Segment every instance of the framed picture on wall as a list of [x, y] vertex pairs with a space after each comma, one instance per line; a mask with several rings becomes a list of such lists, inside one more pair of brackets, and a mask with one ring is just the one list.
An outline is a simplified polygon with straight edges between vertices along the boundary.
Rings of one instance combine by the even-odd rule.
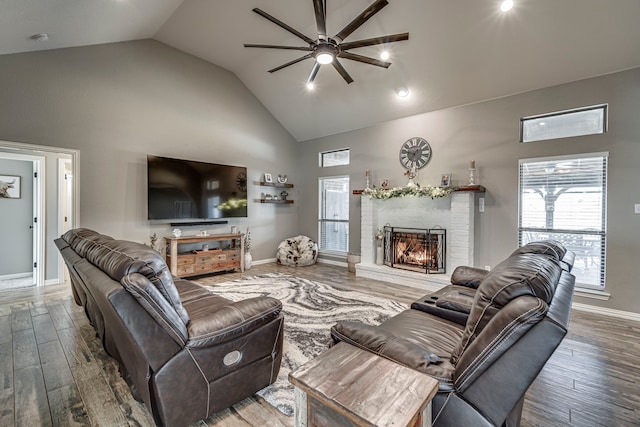
[[443, 174], [441, 177], [441, 187], [450, 187], [451, 183], [451, 173], [447, 174]]
[[21, 197], [21, 176], [4, 175], [0, 174], [0, 198], [16, 199]]
[[264, 176], [264, 182], [269, 183], [273, 183], [272, 173], [265, 173]]

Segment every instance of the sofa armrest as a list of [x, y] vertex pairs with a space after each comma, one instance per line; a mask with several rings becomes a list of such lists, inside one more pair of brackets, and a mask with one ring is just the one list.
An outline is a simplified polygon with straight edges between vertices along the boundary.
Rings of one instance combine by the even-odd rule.
[[188, 336], [187, 347], [196, 348], [206, 347], [227, 341], [233, 338], [244, 335], [278, 317], [282, 309], [282, 304], [279, 300], [269, 297], [256, 297], [236, 302], [232, 302], [214, 311], [203, 311], [191, 316], [191, 320], [188, 326]]
[[424, 372], [426, 367], [430, 364], [437, 364], [442, 362], [441, 358], [424, 348], [405, 339], [387, 330], [374, 326], [367, 325], [359, 322], [344, 321], [334, 325], [331, 329], [331, 334], [335, 342], [343, 341], [355, 346], [373, 353], [416, 370]]
[[454, 285], [465, 286], [473, 289], [477, 289], [480, 284], [484, 279], [488, 275], [489, 271], [482, 269], [473, 267], [463, 266], [458, 266], [454, 271], [451, 277], [451, 283]]

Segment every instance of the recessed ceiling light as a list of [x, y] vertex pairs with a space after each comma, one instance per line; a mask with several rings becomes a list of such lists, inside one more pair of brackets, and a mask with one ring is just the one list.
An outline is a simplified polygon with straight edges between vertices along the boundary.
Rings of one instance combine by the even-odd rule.
[[407, 97], [409, 94], [409, 90], [405, 87], [401, 87], [396, 90], [396, 92], [397, 96], [403, 98]]
[[390, 57], [390, 55], [388, 51], [384, 51], [380, 53], [380, 58], [385, 61], [389, 59]]
[[35, 41], [46, 41], [50, 38], [49, 37], [47, 33], [41, 33], [33, 35], [29, 38]]
[[514, 1], [512, 0], [504, 0], [501, 4], [500, 8], [502, 12], [506, 12], [510, 11], [513, 7], [514, 5]]
[[310, 82], [306, 84], [306, 88], [309, 90], [314, 90], [315, 86], [313, 82]]

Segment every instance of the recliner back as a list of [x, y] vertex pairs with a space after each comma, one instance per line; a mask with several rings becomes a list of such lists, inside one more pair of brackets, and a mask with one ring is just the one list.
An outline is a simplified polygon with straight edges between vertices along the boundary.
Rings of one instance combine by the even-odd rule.
[[139, 243], [114, 239], [87, 229], [75, 229], [67, 232], [62, 237], [79, 256], [86, 259], [113, 279], [119, 282], [126, 276], [137, 273], [147, 278], [160, 294], [166, 301], [165, 307], [175, 312], [169, 313], [178, 317], [185, 326], [189, 323], [189, 317], [181, 302], [171, 274], [166, 264], [160, 254]]

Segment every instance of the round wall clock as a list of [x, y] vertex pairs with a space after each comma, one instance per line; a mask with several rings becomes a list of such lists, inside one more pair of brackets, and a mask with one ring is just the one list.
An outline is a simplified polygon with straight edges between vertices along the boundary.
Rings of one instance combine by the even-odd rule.
[[420, 169], [428, 163], [431, 157], [432, 153], [431, 147], [425, 139], [418, 137], [413, 137], [404, 142], [400, 150], [399, 157], [401, 163], [406, 169], [410, 169], [413, 167]]
[[240, 172], [237, 177], [236, 182], [238, 187], [240, 191], [245, 192], [247, 191], [247, 177], [245, 173], [244, 172]]

